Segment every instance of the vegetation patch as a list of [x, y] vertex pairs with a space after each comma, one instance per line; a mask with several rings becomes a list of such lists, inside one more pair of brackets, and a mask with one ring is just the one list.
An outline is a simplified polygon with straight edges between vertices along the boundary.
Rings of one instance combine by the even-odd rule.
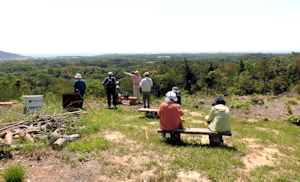
[[287, 120], [292, 123], [298, 125], [300, 125], [300, 115], [294, 115], [292, 114], [288, 116]]
[[5, 181], [10, 182], [17, 182], [21, 181], [26, 173], [27, 170], [26, 167], [19, 163], [15, 164], [9, 164], [4, 170], [2, 176]]
[[248, 109], [249, 108], [249, 104], [241, 101], [239, 100], [234, 100], [236, 101], [232, 101], [230, 104], [230, 107], [233, 108], [247, 108]]

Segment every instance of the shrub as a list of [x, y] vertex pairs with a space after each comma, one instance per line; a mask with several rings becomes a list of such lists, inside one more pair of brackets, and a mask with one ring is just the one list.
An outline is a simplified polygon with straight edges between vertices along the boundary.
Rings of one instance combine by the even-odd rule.
[[4, 169], [3, 173], [3, 177], [5, 181], [10, 182], [14, 182], [21, 181], [23, 178], [25, 174], [27, 169], [25, 169], [27, 168], [19, 163], [18, 163], [14, 165], [10, 165], [5, 169]]
[[298, 105], [298, 104], [297, 100], [291, 99], [285, 99], [286, 106], [287, 105]]
[[260, 98], [256, 97], [252, 98], [249, 100], [248, 101], [250, 104], [255, 105], [264, 105], [264, 100]]
[[231, 108], [249, 108], [249, 104], [242, 102], [238, 100], [234, 101], [232, 101], [230, 105]]
[[203, 105], [204, 104], [204, 100], [203, 99], [199, 99], [198, 102], [199, 105]]
[[264, 117], [263, 120], [264, 121], [269, 121], [268, 117]]
[[288, 121], [294, 124], [299, 125], [300, 125], [300, 115], [294, 115], [292, 114], [288, 116]]
[[300, 84], [297, 84], [295, 90], [299, 95], [300, 93]]

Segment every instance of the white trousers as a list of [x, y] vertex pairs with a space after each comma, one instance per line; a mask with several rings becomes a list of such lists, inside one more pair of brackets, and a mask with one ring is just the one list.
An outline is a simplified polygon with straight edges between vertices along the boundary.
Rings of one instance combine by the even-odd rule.
[[133, 93], [134, 97], [137, 97], [138, 101], [139, 103], [140, 101], [140, 93], [139, 89], [140, 89], [139, 85], [133, 85]]

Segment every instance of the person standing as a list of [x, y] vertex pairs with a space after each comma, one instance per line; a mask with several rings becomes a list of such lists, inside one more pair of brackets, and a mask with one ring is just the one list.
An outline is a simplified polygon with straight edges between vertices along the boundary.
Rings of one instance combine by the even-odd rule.
[[108, 77], [106, 77], [102, 83], [102, 84], [105, 88], [107, 93], [108, 107], [111, 108], [111, 96], [113, 96], [113, 101], [114, 109], [117, 109], [116, 102], [116, 80], [113, 76], [113, 74], [114, 73], [110, 72], [108, 73]]
[[179, 93], [179, 91], [177, 87], [173, 87], [172, 90], [176, 95], [177, 99], [178, 100], [173, 102], [180, 104], [181, 105], [182, 104], [181, 97]]
[[74, 89], [73, 92], [74, 93], [80, 93], [81, 97], [79, 99], [79, 106], [82, 110], [83, 108], [83, 99], [84, 95], [86, 92], [86, 86], [85, 82], [82, 78], [81, 74], [79, 73], [78, 73], [74, 76], [76, 79], [73, 84]]
[[126, 72], [122, 72], [125, 74], [129, 76], [133, 79], [133, 93], [134, 97], [137, 97], [139, 105], [140, 103], [141, 105], [140, 98], [139, 85], [141, 81], [141, 76], [139, 75], [139, 71], [135, 71], [134, 74], [133, 74]]
[[144, 108], [146, 108], [146, 100], [149, 102], [147, 102], [148, 104], [148, 108], [150, 108], [150, 99], [151, 87], [153, 86], [153, 82], [151, 78], [149, 78], [149, 72], [145, 72], [144, 75], [145, 78], [142, 79], [139, 85], [141, 87], [143, 95], [143, 98]]

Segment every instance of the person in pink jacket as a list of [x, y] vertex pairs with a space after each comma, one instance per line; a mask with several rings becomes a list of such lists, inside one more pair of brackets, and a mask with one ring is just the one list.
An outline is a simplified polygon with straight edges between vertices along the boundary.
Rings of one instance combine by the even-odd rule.
[[[173, 102], [177, 101], [177, 97], [175, 92], [169, 91], [166, 95], [166, 97], [165, 102], [162, 103], [159, 108], [158, 112], [158, 116], [160, 116], [160, 123], [159, 128], [162, 130], [169, 130], [180, 129], [184, 129], [184, 127], [180, 116], [182, 116], [185, 114], [184, 113], [179, 104]], [[163, 132], [162, 137], [165, 137], [165, 133], [164, 134]]]
[[141, 76], [139, 75], [139, 71], [135, 71], [134, 74], [128, 73], [129, 72], [125, 72], [123, 73], [131, 77], [132, 79], [133, 77], [133, 93], [134, 97], [137, 97], [139, 105], [140, 103], [141, 105], [140, 98], [139, 85], [141, 81]]

